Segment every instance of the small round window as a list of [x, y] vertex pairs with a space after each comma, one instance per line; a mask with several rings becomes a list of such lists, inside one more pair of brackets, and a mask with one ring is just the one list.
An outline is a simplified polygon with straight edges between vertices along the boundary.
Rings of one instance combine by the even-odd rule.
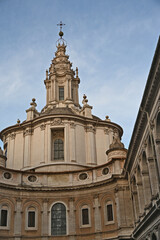
[[33, 175], [31, 175], [28, 177], [28, 181], [33, 182], [35, 182], [37, 179], [37, 177]]
[[80, 181], [81, 180], [83, 180], [87, 179], [88, 176], [87, 173], [81, 173], [79, 176]]
[[7, 179], [11, 179], [12, 176], [10, 172], [5, 172], [4, 174], [4, 178]]
[[107, 167], [103, 169], [102, 172], [103, 175], [107, 175], [109, 172], [109, 168]]

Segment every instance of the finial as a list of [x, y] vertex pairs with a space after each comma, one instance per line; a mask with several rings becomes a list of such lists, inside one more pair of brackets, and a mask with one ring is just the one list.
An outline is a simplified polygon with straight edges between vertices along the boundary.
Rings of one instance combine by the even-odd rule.
[[46, 80], [48, 80], [48, 70], [46, 70]]
[[83, 97], [84, 100], [88, 97], [84, 94]]
[[84, 93], [83, 98], [82, 104], [85, 105], [87, 104], [88, 100], [86, 95]]
[[64, 23], [63, 24], [61, 20], [59, 24], [56, 25], [59, 26], [60, 26], [60, 30], [59, 34], [60, 38], [62, 38], [64, 34], [62, 30], [62, 26], [66, 25]]
[[32, 98], [32, 102], [30, 104], [31, 106], [36, 107], [37, 105], [35, 101], [37, 100], [34, 98]]
[[19, 126], [20, 122], [20, 121], [21, 120], [17, 119], [17, 123]]
[[76, 76], [78, 79], [78, 67], [76, 67]]
[[105, 118], [106, 121], [111, 121], [109, 118], [108, 114]]

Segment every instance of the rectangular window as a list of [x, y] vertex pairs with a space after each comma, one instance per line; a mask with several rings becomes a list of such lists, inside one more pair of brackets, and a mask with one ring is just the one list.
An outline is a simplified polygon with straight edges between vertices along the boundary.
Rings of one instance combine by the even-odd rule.
[[113, 221], [113, 215], [112, 204], [108, 204], [107, 207], [107, 221]]
[[28, 227], [35, 227], [35, 211], [29, 211], [28, 214]]
[[8, 211], [3, 209], [1, 211], [0, 222], [0, 226], [6, 227], [7, 225], [7, 215]]
[[72, 97], [73, 100], [73, 87], [71, 91]]
[[89, 223], [89, 213], [87, 208], [83, 208], [85, 209], [82, 209], [82, 225], [88, 225]]
[[64, 100], [64, 87], [59, 87], [59, 100]]

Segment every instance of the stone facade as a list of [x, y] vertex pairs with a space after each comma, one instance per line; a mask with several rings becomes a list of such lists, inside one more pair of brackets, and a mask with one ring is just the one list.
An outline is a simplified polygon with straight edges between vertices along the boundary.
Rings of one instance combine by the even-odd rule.
[[149, 240], [156, 239], [160, 239], [160, 170], [160, 39], [159, 39], [157, 47], [148, 78], [146, 86], [140, 108], [137, 118], [129, 147], [127, 159], [124, 167], [127, 172], [129, 178], [129, 182], [131, 187], [131, 192], [133, 204], [134, 216], [135, 227], [133, 233], [134, 239], [145, 239]]
[[[153, 64], [138, 117], [132, 137], [128, 153], [120, 139], [123, 133], [122, 128], [107, 117], [104, 121], [92, 114], [92, 107], [88, 103], [87, 96], [83, 96], [82, 107], [79, 103], [78, 90], [80, 80], [78, 74], [78, 68], [74, 71], [67, 55], [65, 42], [61, 37], [57, 44], [57, 51], [49, 69], [46, 73], [46, 78], [44, 82], [46, 87], [46, 104], [40, 113], [36, 108], [36, 101], [33, 97], [30, 107], [26, 111], [27, 115], [26, 120], [22, 123], [18, 120], [16, 125], [7, 128], [1, 131], [0, 135], [4, 145], [4, 151], [0, 150], [0, 239], [19, 240], [25, 240], [29, 239], [44, 240], [59, 239], [78, 240], [82, 239], [86, 240], [151, 239], [159, 239], [159, 190], [160, 150], [159, 146], [160, 140], [160, 108], [159, 103], [160, 95], [159, 78], [160, 44], [158, 44]], [[158, 86], [155, 93], [154, 86]]]

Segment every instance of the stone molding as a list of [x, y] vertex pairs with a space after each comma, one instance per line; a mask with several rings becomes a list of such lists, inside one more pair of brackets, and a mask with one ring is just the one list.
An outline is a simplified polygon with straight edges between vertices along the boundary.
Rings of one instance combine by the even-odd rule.
[[24, 136], [32, 135], [34, 130], [30, 128], [26, 129], [25, 129], [23, 133]]
[[116, 186], [114, 190], [115, 193], [119, 191], [129, 191], [130, 190], [129, 186]]
[[60, 125], [62, 124], [62, 119], [60, 118], [56, 118], [51, 122], [51, 126]]
[[8, 136], [12, 139], [11, 140], [15, 139], [16, 135], [16, 133], [12, 133]]
[[76, 125], [75, 123], [70, 123], [70, 128], [75, 129]]
[[45, 130], [46, 126], [47, 125], [43, 123], [40, 125], [41, 131]]
[[104, 128], [104, 133], [107, 135], [109, 135], [109, 129], [108, 128]]
[[86, 126], [85, 128], [86, 132], [91, 132], [95, 133], [96, 131], [96, 129], [92, 126]]

